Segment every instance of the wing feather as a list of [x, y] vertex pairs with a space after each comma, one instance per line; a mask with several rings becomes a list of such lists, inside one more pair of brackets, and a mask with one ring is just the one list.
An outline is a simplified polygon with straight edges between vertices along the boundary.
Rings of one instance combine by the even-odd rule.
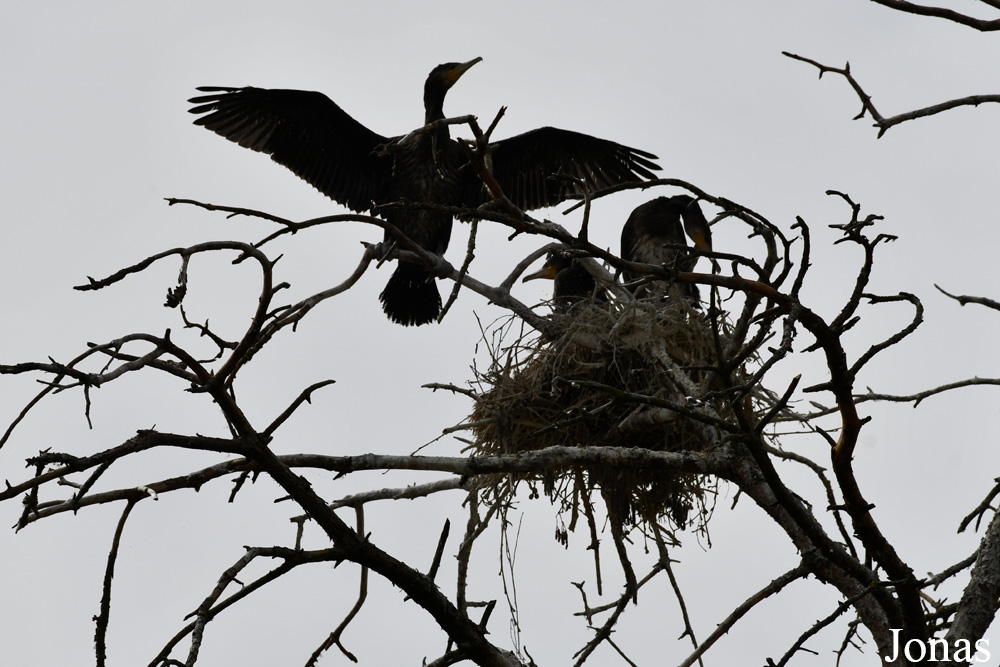
[[582, 193], [579, 185], [568, 181], [550, 178], [556, 174], [570, 175], [583, 180], [591, 191], [601, 190], [618, 184], [655, 178], [652, 171], [660, 168], [654, 161], [657, 156], [644, 151], [576, 132], [549, 127], [544, 127], [496, 142], [491, 146], [493, 173], [504, 192], [520, 209], [529, 210], [556, 205], [572, 195]]
[[246, 148], [267, 154], [334, 200], [355, 211], [368, 210], [373, 202], [385, 202], [392, 173], [392, 158], [374, 155], [376, 147], [388, 143], [388, 139], [372, 131], [353, 118], [326, 96], [317, 92], [275, 89], [214, 87], [199, 87], [199, 92], [210, 93], [188, 100], [195, 105], [188, 111], [199, 116], [194, 122]]

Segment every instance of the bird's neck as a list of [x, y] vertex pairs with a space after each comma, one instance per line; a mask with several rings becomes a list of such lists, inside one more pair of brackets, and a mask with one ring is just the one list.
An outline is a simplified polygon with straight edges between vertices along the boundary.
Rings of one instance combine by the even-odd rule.
[[443, 108], [444, 96], [436, 93], [425, 92], [424, 102], [425, 110], [425, 124], [429, 124], [438, 120], [445, 118]]
[[[435, 145], [439, 147], [450, 140], [450, 134], [448, 124], [443, 124], [426, 134], [421, 136], [428, 138], [437, 143]], [[436, 111], [429, 108], [425, 114], [425, 126], [437, 121], [443, 119], [444, 115], [439, 106]]]

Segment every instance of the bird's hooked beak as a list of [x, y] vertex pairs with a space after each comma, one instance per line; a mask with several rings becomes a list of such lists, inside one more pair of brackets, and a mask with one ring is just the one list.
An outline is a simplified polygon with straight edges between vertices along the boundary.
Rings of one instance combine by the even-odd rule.
[[457, 65], [448, 71], [446, 75], [449, 81], [453, 84], [470, 68], [482, 60], [482, 57], [478, 57], [474, 59]]
[[697, 249], [703, 251], [708, 252], [712, 251], [711, 232], [708, 222], [697, 203], [697, 200], [691, 200], [681, 213], [683, 219], [685, 231]]
[[690, 236], [696, 248], [702, 251], [710, 252], [712, 250], [710, 242], [702, 232], [696, 231]]
[[530, 280], [541, 279], [547, 279], [554, 280], [557, 272], [555, 266], [547, 262], [539, 271], [527, 275], [522, 279], [522, 283]]

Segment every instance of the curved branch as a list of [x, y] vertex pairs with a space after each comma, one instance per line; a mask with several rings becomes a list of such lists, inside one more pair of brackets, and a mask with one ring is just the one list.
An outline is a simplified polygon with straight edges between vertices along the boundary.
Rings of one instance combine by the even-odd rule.
[[[906, 0], [871, 0], [876, 3], [902, 12], [945, 19], [984, 32], [1000, 30], [1000, 19], [979, 19], [945, 8], [915, 4]], [[991, 7], [1000, 8], [1000, 4], [992, 0], [979, 0]]]
[[889, 347], [899, 342], [915, 331], [923, 321], [923, 305], [915, 295], [908, 293], [901, 293], [894, 296], [863, 295], [873, 304], [901, 301], [907, 301], [913, 305], [915, 310], [912, 321], [905, 327], [885, 340], [872, 346], [858, 358], [850, 370], [851, 375], [856, 376], [863, 366], [875, 356]]

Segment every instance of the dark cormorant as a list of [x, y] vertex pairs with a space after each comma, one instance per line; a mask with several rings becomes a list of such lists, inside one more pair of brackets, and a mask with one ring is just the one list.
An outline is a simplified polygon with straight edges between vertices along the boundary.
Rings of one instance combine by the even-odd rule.
[[567, 312], [574, 304], [594, 298], [598, 303], [606, 298], [603, 292], [599, 290], [592, 275], [578, 258], [557, 249], [549, 252], [542, 269], [523, 278], [522, 282], [537, 279], [550, 279], [554, 281], [553, 290], [553, 304], [556, 312]]
[[[634, 209], [623, 227], [621, 239], [621, 257], [632, 262], [659, 265], [678, 271], [691, 272], [698, 259], [698, 255], [671, 246], [686, 246], [684, 232], [691, 238], [696, 248], [705, 251], [711, 251], [711, 231], [707, 221], [696, 200], [689, 195], [679, 195], [671, 197], [660, 197], [647, 202]], [[690, 283], [682, 283], [677, 286], [686, 298], [696, 302], [699, 297], [697, 285]], [[667, 290], [654, 288], [647, 284], [638, 292], [642, 296], [664, 295]], [[626, 282], [638, 281], [644, 275], [626, 270], [623, 275]]]
[[[325, 95], [317, 92], [247, 88], [204, 87], [197, 89], [211, 94], [193, 98], [191, 113], [204, 114], [194, 122], [244, 147], [267, 154], [334, 200], [354, 211], [367, 211], [378, 205], [402, 201], [458, 206], [477, 206], [490, 199], [478, 175], [469, 167], [464, 147], [450, 138], [447, 125], [428, 133], [416, 133], [388, 154], [383, 148], [396, 140], [379, 135], [352, 118]], [[489, 149], [493, 175], [508, 198], [523, 211], [557, 204], [581, 189], [576, 183], [548, 178], [559, 172], [582, 179], [591, 190], [653, 177], [650, 170], [659, 168], [652, 154], [579, 133], [547, 127], [492, 143]], [[380, 298], [388, 318], [403, 325], [418, 325], [434, 321], [440, 313], [441, 299], [431, 274], [420, 264], [400, 261]], [[426, 251], [443, 255], [449, 241], [453, 216], [447, 213], [398, 207], [385, 209], [380, 214]], [[424, 89], [425, 125], [444, 118], [443, 103], [447, 90], [481, 57], [465, 63], [446, 63], [431, 70]]]

